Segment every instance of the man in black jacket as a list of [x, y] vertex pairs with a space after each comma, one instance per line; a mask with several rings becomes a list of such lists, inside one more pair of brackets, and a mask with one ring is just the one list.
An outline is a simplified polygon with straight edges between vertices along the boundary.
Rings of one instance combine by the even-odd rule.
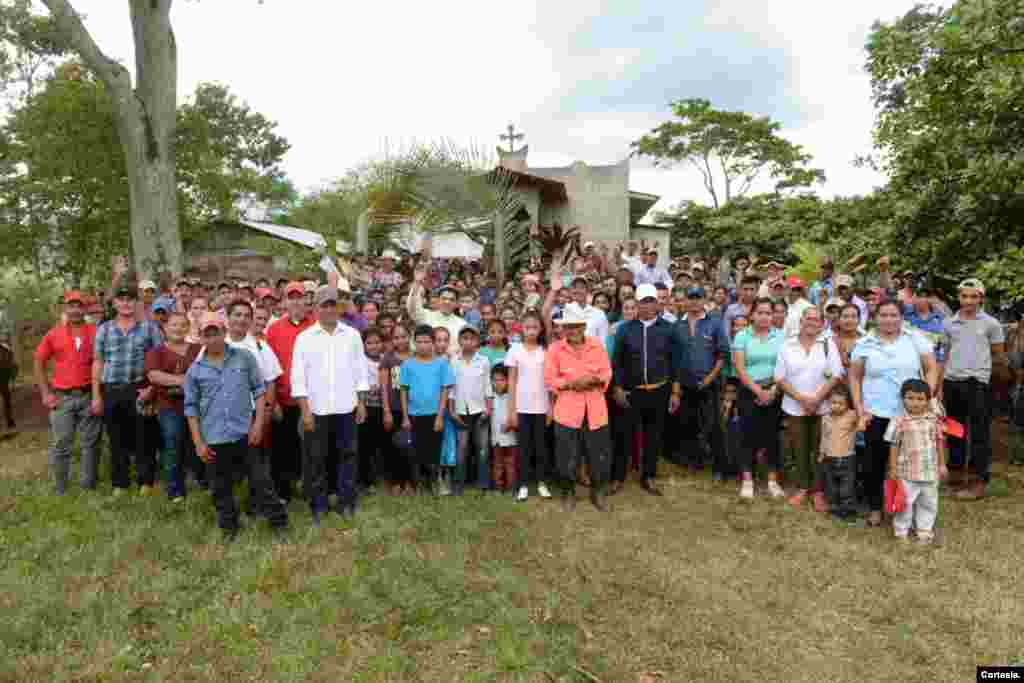
[[[681, 358], [681, 349], [673, 326], [658, 316], [657, 291], [653, 285], [641, 285], [636, 292], [639, 309], [638, 320], [622, 323], [616, 335], [612, 362], [613, 376], [613, 398], [624, 410], [627, 423], [627, 443], [632, 443], [632, 434], [638, 428], [644, 432], [644, 442], [641, 478], [643, 488], [653, 495], [663, 495], [654, 483], [658, 458], [662, 452], [666, 416], [678, 412], [681, 393], [678, 369]], [[623, 453], [617, 453], [613, 465], [611, 494], [620, 490], [625, 478], [627, 464]]]

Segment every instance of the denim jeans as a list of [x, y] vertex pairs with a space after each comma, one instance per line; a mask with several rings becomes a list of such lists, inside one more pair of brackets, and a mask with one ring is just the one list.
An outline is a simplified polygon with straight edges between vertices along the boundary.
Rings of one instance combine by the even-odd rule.
[[[483, 490], [491, 488], [489, 454], [489, 418], [482, 413], [460, 416], [467, 428], [457, 430], [457, 460], [455, 478], [455, 484], [456, 492], [461, 492], [465, 483], [470, 477], [466, 472], [467, 465], [472, 463], [476, 465], [476, 476], [479, 487]], [[476, 457], [471, 458], [472, 453]]]
[[106, 429], [110, 440], [111, 462], [111, 477], [114, 488], [128, 488], [130, 484], [130, 474], [131, 460], [135, 458], [137, 482], [141, 485], [153, 485], [155, 477], [155, 463], [152, 457], [152, 452], [145, 448], [143, 435], [144, 424], [136, 409], [137, 384], [103, 384], [103, 415]]
[[210, 445], [216, 456], [210, 467], [213, 490], [213, 496], [219, 527], [226, 531], [237, 531], [239, 527], [239, 510], [234, 497], [233, 489], [238, 473], [243, 472], [248, 473], [251, 501], [256, 511], [270, 522], [271, 527], [280, 528], [288, 525], [287, 510], [274, 490], [264, 458], [258, 450], [250, 448], [245, 439], [237, 442]]
[[158, 416], [162, 436], [161, 461], [166, 483], [168, 498], [175, 498], [186, 495], [185, 472], [185, 446], [186, 426], [184, 416], [168, 409], [161, 409]]
[[[304, 486], [310, 499], [311, 511], [318, 516], [328, 510], [328, 477], [334, 477], [336, 481], [339, 508], [355, 506], [357, 499], [355, 484], [356, 464], [355, 451], [355, 413], [328, 415], [314, 415], [314, 431], [306, 436], [308, 443], [307, 460], [303, 465]], [[327, 465], [333, 453], [338, 459], [337, 469], [331, 470]]]
[[79, 435], [80, 455], [80, 484], [83, 489], [94, 489], [97, 482], [98, 452], [98, 443], [102, 428], [102, 420], [90, 412], [91, 404], [91, 394], [87, 391], [79, 391], [69, 392], [57, 390], [58, 404], [50, 413], [50, 436], [49, 461], [56, 493], [60, 494], [64, 493], [69, 476], [72, 445], [76, 431]]

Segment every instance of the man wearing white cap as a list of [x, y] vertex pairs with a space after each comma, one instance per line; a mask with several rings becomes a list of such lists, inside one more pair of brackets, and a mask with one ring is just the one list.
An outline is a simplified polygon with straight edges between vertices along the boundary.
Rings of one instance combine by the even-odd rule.
[[371, 275], [370, 289], [383, 289], [387, 287], [400, 287], [403, 283], [404, 279], [400, 273], [394, 270], [395, 265], [398, 259], [397, 253], [391, 249], [387, 249], [381, 254], [380, 261], [380, 269]]
[[610, 463], [611, 445], [608, 423], [608, 409], [604, 394], [611, 380], [612, 372], [603, 341], [585, 336], [587, 320], [582, 308], [575, 302], [566, 306], [558, 323], [563, 330], [563, 338], [550, 346], [546, 353], [544, 367], [545, 386], [555, 397], [553, 412], [555, 425], [556, 465], [561, 484], [564, 511], [570, 511], [575, 505], [575, 486], [577, 466], [586, 458], [591, 478], [591, 502], [600, 511], [607, 510], [604, 498]]
[[974, 500], [985, 497], [990, 479], [992, 402], [991, 378], [994, 366], [1001, 370], [1007, 370], [1004, 332], [999, 322], [981, 308], [986, 289], [980, 280], [971, 278], [959, 284], [960, 309], [953, 317], [945, 320], [943, 325], [947, 348], [943, 393], [947, 414], [968, 428], [964, 439], [949, 439], [950, 469], [965, 462], [965, 447], [976, 467], [977, 481], [974, 487], [962, 491], [957, 494], [961, 499]]

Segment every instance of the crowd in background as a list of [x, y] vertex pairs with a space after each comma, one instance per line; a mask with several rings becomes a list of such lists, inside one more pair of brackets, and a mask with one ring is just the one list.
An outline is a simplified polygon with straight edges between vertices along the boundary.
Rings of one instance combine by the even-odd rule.
[[[976, 480], [956, 493], [965, 500], [983, 498], [990, 480], [993, 376], [1008, 372], [1005, 326], [985, 311], [985, 285], [973, 277], [958, 284], [956, 308], [913, 273], [894, 274], [883, 257], [871, 287], [825, 262], [813, 283], [788, 274], [785, 264], [738, 255], [728, 261], [682, 256], [667, 264], [645, 244], [585, 245], [562, 269], [539, 257], [502, 285], [485, 262], [383, 252], [378, 259], [355, 258], [319, 279], [205, 282], [187, 275], [168, 282], [133, 281], [123, 260], [116, 260], [111, 293], [66, 291], [60, 319], [36, 350], [34, 376], [51, 421], [50, 468], [56, 494], [68, 490], [73, 439], [79, 438], [81, 488], [97, 487], [101, 433], [107, 434], [114, 494], [136, 487], [143, 496], [163, 488], [172, 502], [199, 488], [211, 491], [221, 529], [232, 539], [241, 525], [234, 487], [246, 478], [246, 512], [284, 530], [293, 499], [305, 498], [317, 526], [329, 511], [352, 516], [367, 493], [461, 495], [467, 488], [506, 491], [518, 501], [557, 496], [569, 512], [580, 484], [603, 512], [636, 468], [643, 491], [659, 497], [658, 465], [665, 458], [723, 484], [736, 481], [741, 500], [759, 492], [847, 520], [881, 525], [886, 481], [900, 481], [908, 506], [893, 517], [894, 535], [930, 543], [942, 480], [971, 461]], [[1020, 353], [1008, 356], [1019, 371]]]

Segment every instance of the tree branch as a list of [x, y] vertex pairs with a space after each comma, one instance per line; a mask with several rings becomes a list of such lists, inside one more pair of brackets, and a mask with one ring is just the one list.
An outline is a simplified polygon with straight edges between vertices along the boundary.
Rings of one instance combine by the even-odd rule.
[[705, 168], [705, 184], [712, 196], [713, 201], [716, 208], [719, 208], [719, 202], [713, 181], [713, 174], [710, 167], [709, 158], [707, 154], [702, 155]]
[[57, 28], [72, 50], [80, 56], [89, 68], [93, 70], [113, 93], [130, 87], [130, 78], [127, 70], [104, 54], [84, 25], [79, 16], [68, 0], [42, 0], [49, 10]]

